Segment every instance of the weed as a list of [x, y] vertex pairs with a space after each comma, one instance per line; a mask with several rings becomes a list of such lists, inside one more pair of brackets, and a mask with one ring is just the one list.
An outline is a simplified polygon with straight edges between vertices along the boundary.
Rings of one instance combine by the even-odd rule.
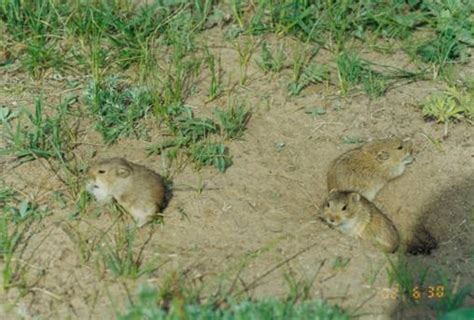
[[433, 64], [434, 70], [434, 79], [436, 79], [440, 72], [444, 70], [448, 64], [455, 60], [460, 58], [463, 51], [464, 46], [457, 41], [455, 36], [451, 30], [446, 30], [438, 35], [435, 39], [429, 41], [421, 45], [417, 50], [418, 55], [421, 57], [422, 61]]
[[364, 75], [364, 76], [362, 80], [364, 90], [368, 95], [371, 98], [376, 98], [384, 95], [387, 89], [387, 84], [385, 79], [384, 76], [379, 73], [374, 72], [370, 70]]
[[251, 40], [247, 42], [237, 41], [234, 42], [234, 49], [238, 52], [239, 60], [239, 69], [240, 73], [239, 84], [244, 85], [247, 79], [247, 70], [252, 56], [258, 44], [254, 42], [250, 39]]
[[85, 93], [85, 99], [90, 108], [90, 112], [96, 120], [96, 130], [101, 133], [105, 143], [109, 144], [114, 142], [120, 137], [126, 137], [134, 135], [138, 138], [143, 134], [144, 129], [140, 124], [140, 120], [144, 118], [152, 105], [152, 100], [150, 94], [146, 89], [139, 87], [127, 87], [123, 84], [119, 83], [117, 78], [106, 78], [103, 83], [91, 82]]
[[218, 97], [221, 93], [223, 89], [221, 87], [221, 75], [220, 58], [217, 62], [217, 67], [216, 64], [216, 60], [214, 56], [209, 52], [207, 48], [206, 49], [206, 58], [211, 74], [211, 79], [208, 92], [208, 97], [209, 101], [211, 101]]
[[270, 50], [268, 46], [267, 42], [264, 41], [261, 46], [260, 59], [256, 61], [258, 66], [266, 73], [269, 72], [279, 72], [283, 68], [285, 57], [284, 49], [283, 48], [283, 44], [279, 46], [274, 55]]
[[33, 113], [25, 110], [24, 113], [29, 121], [29, 124], [22, 125], [22, 120], [18, 118], [15, 130], [11, 124], [11, 120], [15, 118], [15, 113], [5, 109], [2, 112], [2, 120], [4, 138], [6, 141], [7, 147], [0, 153], [5, 154], [14, 154], [16, 158], [22, 162], [30, 161], [39, 158], [47, 158], [63, 159], [65, 152], [72, 146], [63, 142], [68, 138], [72, 138], [73, 132], [66, 120], [66, 110], [71, 100], [67, 100], [56, 107], [56, 115], [47, 117], [43, 112], [43, 104], [40, 99], [36, 99], [35, 104], [35, 112]]
[[201, 304], [188, 298], [181, 287], [174, 287], [168, 295], [163, 295], [163, 291], [146, 287], [140, 287], [138, 292], [137, 301], [132, 305], [127, 307], [126, 313], [120, 315], [119, 319], [124, 320], [141, 319], [146, 316], [155, 319], [197, 318], [202, 319], [227, 319], [231, 320], [236, 319], [321, 319], [336, 320], [349, 319], [348, 315], [342, 312], [339, 308], [328, 305], [319, 300], [311, 301], [310, 300], [297, 304], [290, 301], [281, 301], [274, 299], [268, 299], [260, 301], [245, 300], [238, 302], [229, 297], [221, 301], [226, 301], [227, 308], [221, 308], [217, 307], [211, 303]]
[[311, 48], [312, 49], [305, 49], [301, 46], [298, 50], [295, 50], [293, 59], [292, 68], [293, 73], [291, 82], [289, 83], [287, 88], [290, 96], [298, 95], [302, 90], [310, 84], [314, 83], [322, 82], [329, 79], [329, 70], [327, 66], [318, 63], [310, 62], [314, 56], [316, 56], [320, 49], [319, 45]]
[[125, 228], [124, 230], [120, 229], [115, 235], [113, 240], [105, 240], [98, 245], [97, 249], [101, 257], [103, 265], [116, 277], [138, 278], [144, 274], [152, 272], [156, 269], [156, 265], [152, 263], [147, 265], [143, 264], [142, 249], [137, 255], [134, 251], [134, 239], [136, 230], [131, 228]]
[[[458, 92], [454, 92], [452, 91], [449, 95], [445, 94], [439, 95], [435, 95], [428, 97], [427, 101], [422, 107], [422, 112], [425, 117], [429, 118], [434, 119], [439, 123], [444, 123], [444, 132], [443, 136], [446, 137], [448, 133], [448, 123], [453, 120], [457, 120], [461, 119], [464, 111], [465, 113], [464, 107], [466, 106], [467, 113], [469, 116], [469, 107], [473, 108], [469, 101], [464, 101], [464, 96], [457, 96]], [[463, 100], [463, 102], [469, 102], [464, 106], [460, 105], [458, 100], [455, 97], [459, 98]]]
[[399, 297], [404, 302], [408, 301], [413, 302], [417, 300], [426, 278], [429, 268], [424, 268], [421, 266], [414, 266], [409, 264], [406, 258], [402, 255], [400, 255], [395, 262], [390, 258], [388, 258], [389, 266], [387, 270], [388, 279], [390, 288], [394, 283], [397, 284]]
[[219, 143], [211, 143], [201, 142], [203, 143], [195, 144], [190, 150], [190, 158], [195, 162], [198, 167], [207, 166], [213, 166], [221, 172], [225, 172], [226, 169], [232, 164], [232, 160], [228, 153], [227, 148], [223, 144]]
[[468, 55], [467, 44], [473, 45], [474, 39], [472, 32], [473, 23], [469, 18], [473, 8], [472, 4], [466, 4], [461, 1], [449, 1], [447, 2], [428, 2], [423, 4], [423, 8], [429, 17], [428, 21], [433, 24], [436, 34], [434, 38], [425, 42], [418, 47], [417, 53], [423, 61], [433, 64], [434, 74], [435, 79], [448, 65], [457, 60], [462, 62]]
[[26, 220], [33, 219], [40, 220], [45, 216], [49, 214], [49, 212], [40, 208], [35, 204], [24, 200], [19, 203], [18, 207], [10, 207], [11, 217], [11, 221], [14, 223], [18, 223]]
[[243, 134], [245, 130], [247, 124], [250, 118], [250, 111], [246, 108], [244, 104], [240, 104], [236, 105], [233, 105], [222, 111], [217, 109], [213, 112], [217, 119], [220, 125], [221, 134], [228, 139], [236, 139], [240, 138]]
[[451, 97], [447, 96], [440, 96], [437, 95], [429, 97], [428, 101], [424, 104], [422, 109], [423, 115], [430, 118], [434, 118], [438, 122], [444, 123], [452, 119], [458, 119], [461, 117], [462, 109], [457, 105], [455, 100]]
[[363, 79], [364, 67], [361, 59], [354, 53], [341, 52], [336, 59], [337, 69], [340, 89], [344, 95], [348, 92], [349, 86], [355, 85], [360, 83]]
[[365, 142], [365, 139], [361, 138], [362, 137], [350, 136], [344, 136], [341, 138], [341, 142], [345, 144], [356, 144]]
[[307, 107], [304, 109], [304, 113], [309, 115], [314, 118], [322, 115], [326, 114], [326, 110], [324, 108], [320, 107]]
[[[467, 285], [458, 290], [450, 290], [450, 288], [446, 282], [438, 288], [443, 288], [442, 294], [442, 298], [436, 303], [435, 308], [438, 314], [444, 314], [458, 309], [463, 307], [464, 302], [467, 297], [472, 294], [473, 291], [472, 286]], [[440, 293], [435, 291], [435, 295], [436, 294]]]
[[41, 78], [45, 71], [49, 69], [53, 69], [60, 73], [66, 65], [63, 54], [62, 54], [56, 49], [57, 45], [54, 43], [46, 43], [41, 39], [36, 39], [28, 40], [26, 47], [24, 56], [21, 57], [20, 62], [23, 68], [35, 79]]
[[351, 259], [352, 258], [347, 258], [339, 256], [335, 256], [331, 262], [331, 268], [335, 270], [340, 270], [346, 268], [346, 267], [349, 263]]
[[298, 302], [302, 302], [306, 301], [310, 299], [310, 292], [316, 278], [319, 273], [319, 270], [316, 271], [314, 275], [311, 279], [307, 279], [304, 277], [301, 279], [296, 279], [296, 278], [291, 269], [289, 272], [284, 273], [283, 277], [289, 288], [288, 295], [287, 293], [286, 301], [294, 304]]
[[8, 216], [2, 214], [0, 217], [0, 257], [3, 262], [2, 279], [3, 289], [8, 288], [12, 282], [13, 270], [12, 261], [13, 263], [13, 253], [18, 243], [20, 236], [16, 226], [12, 232], [11, 227], [11, 223]]

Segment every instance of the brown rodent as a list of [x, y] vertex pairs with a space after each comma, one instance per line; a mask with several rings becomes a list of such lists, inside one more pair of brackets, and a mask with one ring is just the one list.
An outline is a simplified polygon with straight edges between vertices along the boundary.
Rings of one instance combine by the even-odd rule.
[[162, 178], [155, 172], [143, 166], [128, 161], [122, 158], [110, 158], [101, 161], [91, 166], [88, 170], [87, 175], [86, 190], [93, 195], [100, 202], [107, 202], [116, 201], [133, 216], [139, 227], [144, 225], [151, 220], [153, 216], [159, 213], [165, 200], [165, 189]]
[[373, 201], [378, 192], [391, 180], [402, 175], [407, 165], [413, 161], [412, 150], [412, 143], [409, 141], [404, 141], [398, 138], [391, 138], [389, 139], [379, 140], [368, 143], [362, 146], [348, 151], [340, 156], [331, 163], [328, 173], [328, 190], [349, 191], [358, 192], [370, 201]]
[[321, 217], [323, 221], [345, 234], [363, 239], [370, 242], [376, 247], [387, 253], [392, 253], [396, 251], [399, 245], [400, 239], [398, 231], [392, 222], [372, 203], [358, 193], [354, 192], [343, 192], [332, 190], [329, 194], [325, 204], [322, 210]]

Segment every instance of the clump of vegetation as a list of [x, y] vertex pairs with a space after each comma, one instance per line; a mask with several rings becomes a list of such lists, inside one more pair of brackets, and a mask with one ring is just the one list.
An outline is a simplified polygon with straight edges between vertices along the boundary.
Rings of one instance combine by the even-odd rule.
[[128, 137], [132, 135], [138, 138], [143, 134], [144, 128], [141, 124], [140, 120], [144, 118], [152, 106], [152, 98], [149, 92], [143, 87], [129, 87], [124, 84], [120, 84], [117, 78], [112, 77], [106, 79], [100, 83], [92, 81], [86, 91], [85, 96], [86, 103], [89, 107], [90, 114], [96, 119], [96, 130], [101, 133], [105, 143], [110, 144], [114, 142], [120, 137]]
[[285, 55], [283, 48], [283, 45], [278, 46], [275, 53], [272, 53], [269, 46], [267, 42], [264, 41], [261, 46], [260, 59], [256, 61], [259, 67], [265, 72], [280, 72], [284, 65]]
[[151, 272], [155, 270], [157, 266], [154, 262], [144, 263], [143, 250], [136, 252], [134, 244], [136, 230], [128, 227], [122, 228], [120, 225], [112, 240], [106, 237], [97, 247], [103, 266], [116, 277], [130, 278], [134, 279]]
[[230, 139], [236, 139], [242, 136], [244, 130], [250, 115], [249, 111], [242, 105], [229, 107], [227, 110], [221, 111], [217, 109], [214, 112], [220, 124], [217, 124], [213, 119], [195, 117], [190, 107], [182, 105], [172, 105], [167, 110], [166, 125], [173, 137], [153, 146], [148, 148], [149, 154], [160, 154], [166, 150], [166, 156], [171, 159], [175, 159], [179, 151], [183, 150], [198, 167], [207, 166], [213, 166], [223, 173], [232, 162], [231, 158], [226, 147], [221, 143], [210, 142], [209, 139], [212, 135], [216, 136], [220, 132], [221, 136]]
[[[0, 114], [0, 120], [3, 127], [2, 135], [6, 143], [6, 148], [0, 154], [8, 154], [13, 155], [21, 162], [30, 161], [39, 158], [63, 160], [66, 152], [72, 147], [74, 140], [74, 130], [66, 118], [67, 108], [71, 100], [67, 100], [52, 109], [56, 112], [51, 115], [46, 115], [43, 108], [43, 103], [40, 99], [36, 99], [34, 114], [25, 109], [21, 112], [15, 112], [6, 107], [2, 107]], [[27, 119], [27, 123], [24, 122], [24, 115]], [[17, 125], [12, 125], [14, 119]]]
[[202, 319], [315, 319], [338, 320], [349, 319], [348, 315], [342, 312], [339, 308], [328, 305], [319, 300], [311, 301], [306, 301], [296, 304], [290, 301], [281, 301], [274, 299], [270, 299], [259, 301], [244, 300], [239, 302], [230, 301], [226, 303], [227, 308], [216, 308], [216, 306], [211, 304], [204, 304], [190, 303], [180, 294], [175, 295], [169, 303], [168, 310], [160, 307], [160, 291], [143, 286], [138, 293], [137, 302], [133, 305], [128, 307], [126, 312], [118, 317], [122, 320], [129, 320], [140, 319], [147, 317], [154, 319], [197, 318]]
[[236, 139], [241, 138], [243, 134], [247, 124], [250, 118], [250, 113], [248, 109], [242, 104], [232, 105], [224, 110], [215, 109], [214, 114], [218, 120], [221, 133], [225, 138], [230, 139]]
[[403, 304], [418, 304], [423, 301], [427, 303], [440, 317], [450, 312], [462, 308], [464, 301], [472, 291], [473, 287], [469, 284], [458, 289], [457, 285], [453, 286], [441, 270], [432, 269], [420, 264], [413, 265], [413, 262], [409, 263], [406, 257], [401, 255], [395, 259], [388, 259], [389, 263], [387, 270], [389, 285], [392, 289], [391, 293], [398, 297]]
[[474, 119], [474, 98], [472, 92], [454, 87], [449, 87], [444, 93], [431, 95], [422, 106], [422, 112], [425, 117], [434, 120], [439, 123], [444, 123], [445, 127], [444, 132], [444, 136], [447, 136], [448, 132], [448, 123], [456, 120], [467, 119], [471, 121]]
[[19, 197], [18, 194], [8, 187], [2, 182], [0, 186], [0, 260], [2, 261], [1, 268], [1, 281], [4, 291], [15, 286], [21, 288], [26, 287], [26, 275], [28, 272], [29, 264], [18, 258], [22, 255], [28, 243], [26, 235], [33, 226], [49, 213], [46, 209], [42, 209], [36, 204]]

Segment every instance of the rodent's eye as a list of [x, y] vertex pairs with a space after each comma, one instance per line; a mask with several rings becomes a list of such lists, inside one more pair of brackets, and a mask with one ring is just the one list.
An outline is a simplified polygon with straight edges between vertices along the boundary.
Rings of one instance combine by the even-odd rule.
[[99, 188], [99, 186], [98, 185], [94, 185], [93, 188]]
[[329, 209], [330, 205], [328, 201], [326, 204], [326, 208], [327, 206]]
[[401, 150], [403, 149], [403, 145], [401, 145], [396, 149]]
[[347, 209], [347, 205], [345, 205], [342, 207], [342, 211], [345, 211]]
[[105, 173], [105, 170], [100, 170], [97, 172], [101, 174]]

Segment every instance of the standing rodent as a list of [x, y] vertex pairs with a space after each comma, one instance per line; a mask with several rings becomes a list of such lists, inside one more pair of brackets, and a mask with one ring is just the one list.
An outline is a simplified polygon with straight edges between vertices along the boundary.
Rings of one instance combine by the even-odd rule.
[[399, 245], [400, 239], [398, 231], [391, 221], [372, 203], [358, 193], [354, 192], [344, 192], [332, 190], [329, 194], [321, 214], [321, 218], [328, 224], [345, 234], [363, 239], [369, 241], [376, 247], [387, 253], [392, 253], [396, 251]]
[[86, 190], [93, 195], [100, 202], [110, 202], [114, 199], [129, 212], [135, 219], [139, 228], [151, 220], [153, 216], [160, 212], [165, 200], [165, 189], [162, 178], [155, 172], [143, 166], [128, 161], [122, 158], [115, 157], [103, 160], [91, 166], [88, 170], [87, 175]]
[[413, 161], [412, 150], [412, 143], [409, 141], [404, 141], [398, 138], [391, 138], [389, 139], [379, 140], [368, 143], [362, 146], [348, 151], [340, 156], [331, 163], [328, 173], [328, 190], [349, 191], [357, 192], [370, 201], [373, 201], [378, 192], [390, 181], [403, 174], [407, 165]]

